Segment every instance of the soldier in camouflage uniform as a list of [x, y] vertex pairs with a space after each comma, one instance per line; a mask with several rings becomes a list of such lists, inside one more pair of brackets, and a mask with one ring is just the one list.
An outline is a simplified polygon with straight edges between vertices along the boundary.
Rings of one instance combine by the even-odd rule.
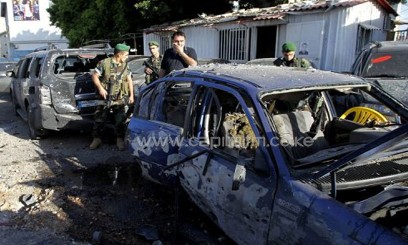
[[299, 58], [295, 57], [296, 47], [295, 43], [288, 42], [284, 44], [283, 43], [282, 50], [283, 57], [280, 57], [275, 60], [274, 63], [275, 66], [281, 66], [296, 67], [307, 68], [311, 67], [311, 64], [307, 59], [303, 58]]
[[159, 44], [157, 41], [152, 41], [148, 43], [151, 56], [145, 61], [144, 65], [146, 66], [145, 71], [146, 74], [145, 79], [145, 83], [146, 85], [158, 79], [159, 77], [159, 73], [162, 59], [162, 55], [160, 55], [160, 51]]
[[92, 79], [97, 90], [102, 98], [106, 101], [106, 105], [99, 105], [95, 113], [95, 120], [93, 130], [93, 140], [90, 146], [91, 150], [98, 148], [102, 142], [101, 138], [105, 124], [109, 114], [112, 113], [115, 123], [116, 143], [119, 150], [125, 150], [124, 138], [126, 123], [125, 102], [128, 98], [128, 103], [132, 104], [134, 100], [133, 87], [130, 70], [128, 69], [127, 62], [130, 47], [124, 44], [116, 44], [114, 52], [114, 56], [100, 61], [96, 67], [92, 75]]

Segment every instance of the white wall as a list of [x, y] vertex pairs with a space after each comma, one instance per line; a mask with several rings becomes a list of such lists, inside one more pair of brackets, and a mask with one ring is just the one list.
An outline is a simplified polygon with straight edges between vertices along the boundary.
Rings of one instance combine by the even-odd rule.
[[[281, 45], [287, 41], [294, 41], [299, 47], [301, 42], [307, 42], [311, 53], [306, 57], [310, 59], [321, 69], [341, 72], [349, 70], [359, 50], [356, 50], [358, 25], [362, 23], [384, 29], [384, 17], [389, 15], [381, 8], [370, 1], [347, 8], [339, 7], [328, 10], [317, 10], [308, 14], [302, 13], [293, 13], [288, 15], [284, 21], [279, 22], [272, 20], [246, 22], [245, 26], [251, 28], [259, 24], [266, 25], [271, 25], [278, 24], [276, 56], [281, 56]], [[219, 45], [217, 30], [222, 30], [228, 28], [234, 28], [240, 25], [233, 23], [223, 23], [208, 27], [192, 26], [181, 28], [187, 35], [187, 45], [196, 49], [199, 58], [210, 58], [219, 57], [218, 51]], [[372, 40], [377, 41], [382, 41], [387, 39], [387, 30], [373, 30]], [[252, 32], [251, 51], [257, 50], [254, 46], [256, 41], [256, 32]], [[145, 36], [145, 46], [150, 37], [158, 34], [150, 34]]]
[[[360, 50], [356, 50], [356, 43], [358, 27], [359, 23], [368, 24], [382, 29], [384, 24], [384, 19], [380, 8], [370, 2], [366, 2], [347, 9], [339, 9], [332, 11], [332, 13], [329, 17], [326, 28], [327, 35], [326, 46], [326, 55], [325, 66], [321, 69], [337, 71], [339, 72], [349, 71], [354, 60], [359, 51]], [[385, 30], [373, 30], [373, 41], [381, 41], [386, 40], [387, 34]]]
[[30, 41], [39, 40], [57, 40], [61, 39], [61, 31], [56, 27], [50, 25], [49, 16], [48, 12], [46, 10], [49, 6], [49, 1], [45, 0], [39, 0], [40, 12], [40, 20], [23, 20], [19, 21], [14, 19], [13, 12], [12, 0], [7, 0], [7, 12], [9, 25], [10, 35], [10, 39], [13, 41], [21, 41], [26, 42], [28, 37]]
[[198, 27], [194, 28], [192, 27], [188, 27], [183, 30], [187, 35], [186, 44], [188, 46], [190, 46], [195, 49], [198, 58], [219, 58], [219, 47], [218, 32], [215, 28], [205, 27]]
[[[324, 35], [324, 20], [315, 20], [317, 21], [312, 21], [296, 23], [290, 23], [286, 25], [286, 40], [295, 43], [297, 47], [296, 56], [299, 57], [305, 58], [313, 62], [316, 67], [319, 68], [321, 67], [321, 62], [323, 41]], [[306, 43], [307, 47], [308, 54], [300, 55], [299, 52], [302, 46], [302, 43]], [[282, 49], [279, 47], [279, 52]]]
[[[215, 28], [205, 27], [188, 27], [180, 28], [186, 35], [186, 46], [194, 48], [197, 54], [197, 58], [218, 58], [219, 56], [218, 52], [219, 48], [218, 32]], [[161, 53], [163, 53], [167, 47], [159, 40], [168, 39], [169, 41], [169, 45], [171, 45], [170, 41], [172, 33], [171, 31], [166, 34], [164, 32], [160, 35], [153, 33], [148, 34], [144, 33], [144, 49], [143, 55], [151, 55], [147, 45], [149, 41], [155, 40], [160, 42], [161, 46]]]
[[[407, 4], [403, 4], [399, 3], [397, 7], [397, 13], [400, 15], [396, 18], [399, 19], [407, 21], [408, 19], [408, 2]], [[396, 30], [407, 30], [408, 28], [408, 24], [404, 25], [397, 25], [395, 29]]]

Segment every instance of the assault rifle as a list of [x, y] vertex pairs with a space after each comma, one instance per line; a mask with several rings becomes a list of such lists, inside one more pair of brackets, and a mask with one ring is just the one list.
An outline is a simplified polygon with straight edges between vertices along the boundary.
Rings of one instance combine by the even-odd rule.
[[112, 102], [114, 98], [113, 97], [112, 92], [112, 88], [114, 81], [111, 81], [113, 80], [109, 78], [107, 86], [107, 92], [108, 94], [105, 100], [106, 106], [108, 109], [112, 106]]
[[107, 83], [107, 87], [106, 92], [107, 90], [107, 95], [105, 99], [103, 100], [98, 100], [95, 105], [100, 105], [104, 106], [104, 108], [108, 109], [114, 104], [115, 96], [116, 95], [112, 95], [112, 86], [114, 82], [110, 78], [109, 81]]
[[[146, 61], [145, 62], [144, 60], [143, 65], [151, 69], [152, 71], [152, 75], [151, 73], [152, 78], [152, 82], [153, 81], [158, 79], [159, 77], [159, 71], [157, 71], [157, 69], [153, 67], [154, 66]], [[151, 81], [146, 82], [148, 83], [151, 82]]]

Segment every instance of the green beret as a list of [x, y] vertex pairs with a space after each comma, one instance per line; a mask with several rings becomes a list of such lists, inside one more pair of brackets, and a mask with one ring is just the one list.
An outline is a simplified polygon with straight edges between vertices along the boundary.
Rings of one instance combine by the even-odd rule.
[[155, 46], [159, 47], [159, 43], [156, 41], [151, 41], [148, 43], [149, 47], [151, 46]]
[[120, 43], [115, 46], [115, 50], [122, 51], [129, 51], [130, 47], [130, 46], [125, 45], [127, 44]]
[[287, 52], [296, 51], [296, 46], [295, 44], [291, 42], [286, 42], [288, 43], [284, 43], [282, 47], [282, 52]]

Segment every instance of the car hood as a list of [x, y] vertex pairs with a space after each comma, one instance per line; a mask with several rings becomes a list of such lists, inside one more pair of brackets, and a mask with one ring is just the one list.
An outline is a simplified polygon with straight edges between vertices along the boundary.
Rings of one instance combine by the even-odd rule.
[[[408, 137], [408, 124], [405, 124], [386, 134], [365, 145], [358, 149], [349, 153], [343, 157], [339, 159], [327, 167], [313, 175], [313, 179], [318, 179], [332, 173], [334, 173], [344, 168], [349, 165], [359, 163], [371, 158], [375, 155], [385, 152], [396, 146], [403, 141]], [[392, 153], [380, 157], [385, 157], [394, 154]]]
[[378, 78], [369, 78], [367, 79], [373, 81], [378, 84], [387, 92], [402, 102], [406, 105], [408, 105], [408, 96], [406, 92], [408, 89], [408, 78], [405, 77], [401, 78], [380, 78], [376, 77]]

